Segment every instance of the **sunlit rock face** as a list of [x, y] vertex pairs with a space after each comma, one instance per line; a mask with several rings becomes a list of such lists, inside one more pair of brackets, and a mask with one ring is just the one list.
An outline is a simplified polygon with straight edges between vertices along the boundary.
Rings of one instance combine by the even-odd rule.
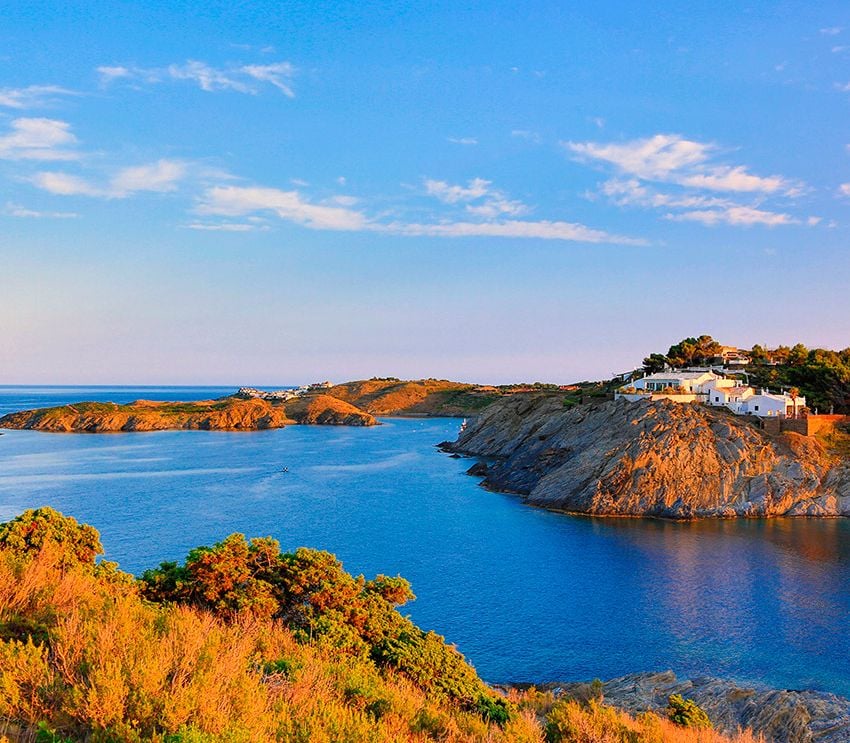
[[607, 401], [565, 408], [559, 396], [513, 396], [491, 405], [446, 449], [492, 459], [482, 484], [493, 489], [522, 494], [535, 506], [596, 515], [649, 516], [678, 519], [713, 517], [830, 516], [850, 514], [850, 465], [829, 456], [816, 439], [791, 433], [769, 436], [743, 420], [724, 411], [663, 401], [651, 402]]

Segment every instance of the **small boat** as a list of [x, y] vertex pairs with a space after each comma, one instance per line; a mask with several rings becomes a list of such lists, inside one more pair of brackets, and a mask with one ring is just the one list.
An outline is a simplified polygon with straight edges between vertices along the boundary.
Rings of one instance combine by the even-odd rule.
[[287, 473], [289, 472], [289, 468], [288, 467], [284, 467], [279, 471], [282, 473]]
[[468, 424], [466, 419], [465, 417], [462, 421], [459, 432], [462, 433], [466, 430]]

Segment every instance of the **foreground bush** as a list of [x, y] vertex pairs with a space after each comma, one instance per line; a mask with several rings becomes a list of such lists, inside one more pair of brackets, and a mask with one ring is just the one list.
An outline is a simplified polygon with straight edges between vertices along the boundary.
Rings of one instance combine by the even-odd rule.
[[[0, 526], [0, 742], [182, 743], [420, 741], [540, 742], [551, 741], [622, 741], [718, 743], [724, 738], [710, 731], [690, 731], [651, 715], [637, 722], [598, 704], [558, 701], [532, 691], [505, 699], [485, 685], [457, 651], [435, 634], [423, 632], [395, 609], [412, 595], [405, 580], [382, 576], [370, 581], [348, 575], [332, 555], [305, 549], [282, 554], [273, 539], [247, 541], [238, 534], [213, 547], [194, 550], [183, 565], [168, 562], [137, 580], [94, 558], [103, 552], [97, 532], [49, 509], [38, 509]], [[652, 737], [624, 738], [623, 730], [650, 731]], [[588, 738], [587, 731], [614, 737]]]

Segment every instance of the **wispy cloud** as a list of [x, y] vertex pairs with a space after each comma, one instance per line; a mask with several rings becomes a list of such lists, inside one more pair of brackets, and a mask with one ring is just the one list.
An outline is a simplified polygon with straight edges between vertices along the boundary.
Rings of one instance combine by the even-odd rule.
[[[530, 238], [595, 243], [645, 245], [646, 241], [591, 228], [581, 224], [562, 221], [530, 221], [487, 218], [482, 221], [460, 220], [429, 223], [390, 220], [369, 217], [363, 210], [312, 202], [297, 191], [285, 191], [268, 187], [218, 186], [205, 190], [195, 211], [203, 216], [243, 217], [259, 213], [271, 213], [279, 218], [311, 229], [358, 232], [371, 232], [403, 236], [421, 236], [451, 238], [476, 237]], [[462, 204], [492, 194], [489, 181], [474, 178], [465, 186], [454, 186], [442, 181], [430, 181], [430, 191], [447, 204]], [[215, 229], [199, 221], [200, 229]]]
[[268, 231], [269, 227], [265, 224], [248, 222], [195, 222], [185, 225], [185, 228], [200, 231], [211, 231], [241, 233], [255, 231]]
[[[668, 220], [697, 222], [705, 225], [772, 226], [799, 224], [814, 225], [810, 220], [802, 220], [782, 211], [765, 208], [761, 202], [776, 196], [788, 198], [799, 195], [804, 187], [800, 183], [778, 175], [762, 176], [751, 173], [745, 165], [730, 165], [717, 162], [719, 148], [714, 144], [689, 140], [677, 135], [660, 134], [649, 138], [613, 143], [581, 142], [566, 142], [562, 144], [577, 160], [614, 166], [620, 175], [602, 183], [597, 193], [589, 194], [590, 199], [600, 194], [618, 206], [635, 206], [665, 210], [663, 217]], [[753, 203], [739, 203], [746, 199]]]
[[70, 148], [77, 144], [77, 139], [70, 130], [70, 125], [65, 121], [43, 118], [18, 118], [10, 121], [10, 129], [8, 133], [0, 136], [0, 159], [11, 160], [30, 160], [51, 161], [74, 160], [79, 158], [79, 154]]
[[27, 87], [17, 88], [0, 88], [0, 106], [16, 109], [42, 108], [54, 105], [60, 97], [74, 95], [73, 91], [54, 85], [32, 85]]
[[719, 150], [716, 145], [686, 139], [678, 135], [659, 134], [652, 137], [619, 143], [577, 142], [564, 142], [563, 146], [580, 160], [604, 162], [616, 166], [621, 172], [646, 180], [674, 183], [701, 189], [732, 192], [799, 193], [799, 185], [783, 177], [775, 175], [765, 177], [752, 174], [742, 165], [712, 164], [711, 160]]
[[464, 203], [466, 212], [487, 219], [494, 219], [503, 215], [516, 217], [527, 213], [530, 209], [522, 202], [510, 199], [500, 190], [493, 188], [490, 181], [480, 178], [475, 178], [468, 181], [466, 186], [449, 183], [445, 181], [428, 179], [424, 181], [427, 194], [434, 196], [444, 203], [453, 204]]
[[820, 34], [828, 36], [834, 36], [839, 34], [843, 31], [843, 27], [837, 26], [830, 27], [820, 28]]
[[206, 190], [196, 210], [200, 214], [233, 217], [242, 216], [257, 212], [272, 212], [281, 219], [314, 229], [329, 230], [356, 231], [366, 229], [368, 221], [362, 212], [345, 207], [314, 204], [303, 198], [298, 191], [285, 191], [273, 188], [233, 186], [217, 186]]
[[40, 219], [44, 218], [51, 219], [64, 219], [75, 218], [79, 216], [76, 212], [43, 211], [33, 210], [12, 202], [7, 202], [3, 211], [4, 215], [20, 218], [27, 218]]
[[103, 85], [108, 85], [118, 82], [154, 84], [169, 81], [187, 81], [195, 84], [201, 89], [208, 92], [221, 91], [233, 91], [246, 94], [258, 94], [263, 85], [272, 86], [289, 98], [295, 97], [292, 82], [297, 70], [292, 64], [284, 61], [267, 64], [241, 64], [224, 67], [215, 67], [204, 62], [196, 60], [188, 60], [183, 63], [151, 68], [117, 65], [105, 65], [97, 68]]
[[772, 227], [783, 225], [799, 224], [800, 221], [785, 213], [781, 213], [745, 206], [738, 205], [724, 208], [686, 211], [674, 214], [670, 213], [665, 215], [666, 219], [677, 221], [694, 221], [710, 226], [721, 224], [744, 226], [762, 225]]
[[850, 182], [840, 184], [839, 188], [839, 192], [841, 195], [850, 197]]
[[478, 144], [477, 138], [471, 137], [448, 137], [447, 140], [449, 142], [455, 144], [467, 146], [473, 146]]
[[30, 181], [39, 188], [55, 195], [72, 196], [85, 196], [103, 198], [125, 198], [140, 192], [167, 192], [175, 190], [179, 181], [185, 177], [187, 170], [186, 165], [180, 161], [162, 159], [153, 163], [137, 166], [124, 168], [118, 171], [104, 184], [100, 185], [82, 177], [63, 172], [49, 171], [37, 172]]

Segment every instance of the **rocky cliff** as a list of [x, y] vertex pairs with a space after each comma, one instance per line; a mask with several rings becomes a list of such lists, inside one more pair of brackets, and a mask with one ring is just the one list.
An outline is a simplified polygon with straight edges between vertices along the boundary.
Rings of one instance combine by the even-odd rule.
[[373, 425], [377, 423], [373, 416], [341, 401], [323, 396], [314, 396], [308, 401], [288, 405], [257, 399], [242, 399], [231, 397], [214, 400], [190, 402], [158, 402], [141, 400], [125, 405], [106, 403], [83, 402], [70, 405], [17, 412], [0, 418], [0, 428], [37, 430], [55, 432], [78, 432], [95, 433], [176, 429], [225, 430], [260, 430], [278, 428], [297, 423], [312, 424]]
[[[659, 673], [634, 674], [605, 682], [602, 687], [604, 702], [633, 714], [649, 711], [663, 714], [670, 695], [677, 694], [692, 699], [706, 711], [714, 726], [722, 732], [733, 734], [740, 729], [749, 728], [771, 743], [850, 743], [850, 700], [826, 692], [771, 689], [763, 686], [748, 686], [708, 677], [680, 681], [671, 671]], [[561, 684], [547, 684], [540, 688], [551, 690], [559, 696], [564, 695], [585, 698], [590, 692], [590, 684], [565, 683]]]
[[473, 468], [472, 473], [485, 475], [483, 484], [492, 489], [523, 494], [532, 505], [593, 515], [648, 516], [674, 518], [850, 515], [850, 464], [827, 453], [817, 440], [791, 433], [769, 436], [726, 411], [665, 401], [652, 402], [606, 401], [566, 408], [559, 396], [518, 395], [504, 398], [485, 409], [454, 443], [443, 445], [448, 450], [491, 459], [487, 466]]

